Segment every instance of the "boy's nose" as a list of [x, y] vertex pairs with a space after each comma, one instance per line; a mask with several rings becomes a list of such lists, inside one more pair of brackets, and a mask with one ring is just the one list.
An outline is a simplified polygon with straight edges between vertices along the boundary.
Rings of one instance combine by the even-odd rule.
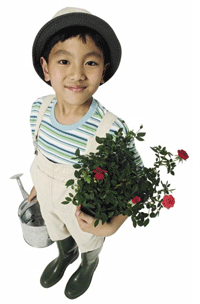
[[72, 68], [69, 75], [70, 80], [78, 81], [81, 80], [85, 80], [86, 78], [86, 76], [82, 67], [78, 66], [74, 67], [76, 66], [72, 67]]

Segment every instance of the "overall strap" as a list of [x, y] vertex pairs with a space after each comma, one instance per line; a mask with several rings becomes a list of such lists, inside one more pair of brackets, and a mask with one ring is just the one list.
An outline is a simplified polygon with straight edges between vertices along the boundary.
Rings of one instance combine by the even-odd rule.
[[84, 154], [88, 154], [91, 152], [95, 153], [97, 152], [97, 148], [99, 144], [96, 142], [95, 138], [96, 136], [101, 137], [106, 137], [106, 133], [110, 133], [109, 132], [113, 124], [117, 118], [114, 114], [108, 111], [105, 115], [100, 123], [98, 128], [94, 136], [91, 136], [88, 141], [86, 149]]
[[37, 151], [37, 139], [39, 131], [39, 128], [43, 117], [46, 110], [51, 102], [55, 97], [55, 95], [48, 95], [47, 97], [46, 95], [41, 105], [38, 115], [36, 123], [35, 131], [33, 141], [33, 143], [35, 147], [35, 151]]

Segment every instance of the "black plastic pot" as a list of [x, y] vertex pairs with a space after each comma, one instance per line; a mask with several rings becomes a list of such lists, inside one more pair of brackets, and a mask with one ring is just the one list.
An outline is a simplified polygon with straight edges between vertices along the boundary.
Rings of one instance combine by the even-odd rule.
[[86, 206], [81, 206], [81, 211], [88, 215], [93, 216], [91, 217], [95, 217], [95, 211], [90, 208]]
[[[95, 211], [90, 208], [86, 206], [81, 206], [81, 211], [88, 215], [89, 215], [93, 217], [95, 217]], [[107, 221], [108, 224], [110, 222], [112, 218], [109, 218]]]

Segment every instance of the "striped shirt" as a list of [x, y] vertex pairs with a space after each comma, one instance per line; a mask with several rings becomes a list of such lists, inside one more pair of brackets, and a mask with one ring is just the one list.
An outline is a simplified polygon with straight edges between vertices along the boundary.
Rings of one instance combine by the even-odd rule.
[[[45, 157], [54, 162], [64, 164], [74, 164], [78, 162], [71, 158], [75, 157], [75, 152], [78, 147], [80, 150], [80, 155], [84, 154], [86, 147], [88, 138], [95, 135], [95, 133], [102, 119], [107, 111], [97, 100], [93, 99], [89, 109], [85, 116], [80, 119], [77, 123], [70, 125], [63, 125], [58, 122], [55, 117], [54, 111], [57, 100], [55, 96], [46, 110], [41, 122], [37, 141], [37, 145], [39, 149]], [[34, 102], [31, 110], [30, 121], [32, 136], [34, 136], [37, 118], [44, 97], [40, 97]], [[113, 135], [119, 128], [123, 128], [125, 135], [128, 130], [128, 128], [125, 122], [119, 118], [117, 118], [110, 129], [109, 133]], [[139, 166], [143, 166], [141, 158], [137, 151], [133, 142], [129, 148], [134, 151], [135, 161]]]

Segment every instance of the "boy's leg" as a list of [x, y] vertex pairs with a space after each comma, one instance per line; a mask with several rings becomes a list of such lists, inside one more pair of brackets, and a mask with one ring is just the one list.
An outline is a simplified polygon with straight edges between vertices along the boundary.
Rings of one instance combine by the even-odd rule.
[[59, 241], [56, 242], [58, 247], [59, 253], [58, 257], [48, 264], [43, 273], [40, 280], [41, 285], [46, 288], [50, 287], [57, 283], [62, 277], [68, 265], [72, 263], [78, 258], [79, 254], [78, 248], [76, 243], [72, 237], [71, 236], [63, 240]]
[[89, 287], [92, 279], [93, 274], [97, 267], [99, 262], [99, 254], [101, 250], [103, 245], [101, 247], [95, 250], [87, 252], [82, 253], [81, 256], [81, 263], [79, 267], [69, 280], [66, 286], [65, 291], [65, 295], [70, 299], [74, 299], [78, 297], [84, 293]]

